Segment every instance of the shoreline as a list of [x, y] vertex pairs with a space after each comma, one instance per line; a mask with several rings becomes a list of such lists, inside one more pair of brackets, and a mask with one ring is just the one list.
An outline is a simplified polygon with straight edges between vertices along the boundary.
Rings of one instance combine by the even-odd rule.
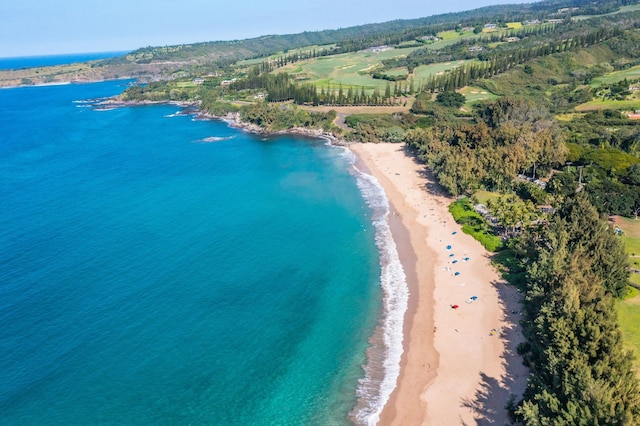
[[[525, 389], [528, 373], [516, 351], [516, 346], [523, 339], [517, 325], [519, 318], [519, 297], [516, 289], [504, 283], [490, 263], [489, 255], [483, 247], [471, 237], [461, 232], [460, 226], [453, 221], [447, 207], [453, 200], [440, 193], [432, 177], [398, 144], [352, 144], [348, 147], [382, 186], [395, 212], [392, 229], [410, 289], [409, 306], [405, 315], [403, 351], [398, 382], [382, 412], [379, 424], [388, 425], [427, 424], [474, 424], [489, 420], [498, 424], [508, 423], [509, 419], [505, 406], [511, 394], [520, 396]], [[465, 303], [472, 296], [478, 296], [476, 301]]]
[[[347, 147], [355, 156], [356, 164], [377, 180], [389, 202], [389, 228], [398, 252], [409, 290], [408, 305], [404, 316], [399, 373], [395, 385], [383, 407], [377, 425], [431, 424], [474, 424], [485, 421], [508, 423], [509, 417], [505, 408], [511, 394], [520, 397], [525, 390], [528, 373], [516, 351], [516, 345], [524, 340], [518, 328], [520, 304], [517, 290], [505, 284], [490, 263], [489, 253], [473, 238], [461, 232], [461, 227], [453, 221], [447, 207], [453, 200], [442, 193], [431, 174], [398, 144], [384, 143], [378, 144], [350, 143], [332, 133], [318, 129], [300, 128], [272, 131], [241, 120], [240, 113], [229, 113], [224, 116], [215, 116], [200, 109], [198, 103], [167, 101], [123, 101], [111, 99], [99, 106], [111, 108], [165, 104], [176, 105], [187, 110], [183, 114], [194, 115], [196, 119], [225, 121], [230, 127], [261, 135], [278, 135], [289, 134], [325, 139], [331, 145]], [[461, 277], [454, 276], [447, 246], [462, 250], [454, 260], [460, 260], [463, 254], [471, 261], [457, 264], [464, 273]], [[471, 304], [463, 303], [473, 295], [480, 298]], [[449, 308], [453, 303], [460, 307], [455, 310]]]
[[179, 114], [191, 115], [200, 120], [214, 120], [223, 121], [231, 127], [252, 133], [262, 135], [298, 135], [324, 139], [330, 142], [331, 145], [338, 146], [349, 146], [351, 143], [333, 133], [325, 131], [321, 129], [302, 127], [295, 127], [283, 130], [269, 130], [261, 127], [255, 124], [242, 121], [241, 117], [239, 112], [230, 112], [222, 116], [215, 115], [201, 109], [199, 102], [181, 101], [125, 101], [121, 100], [116, 97], [92, 100], [94, 109], [108, 109], [130, 107], [161, 105], [173, 105], [184, 109]]
[[[389, 202], [389, 226], [404, 270], [409, 291], [408, 305], [404, 317], [400, 368], [396, 384], [383, 407], [377, 425], [431, 424], [476, 424], [489, 421], [506, 424], [510, 421], [506, 407], [511, 396], [521, 397], [526, 387], [528, 372], [516, 350], [518, 344], [524, 340], [518, 327], [520, 304], [518, 291], [504, 282], [490, 262], [490, 254], [473, 238], [461, 232], [461, 226], [455, 223], [448, 210], [448, 205], [454, 200], [444, 194], [431, 174], [398, 144], [384, 143], [378, 144], [352, 143], [320, 129], [296, 128], [279, 131], [270, 131], [242, 121], [239, 113], [229, 113], [220, 118], [198, 109], [195, 117], [202, 119], [222, 120], [232, 127], [256, 134], [268, 135], [291, 134], [326, 139], [329, 144], [348, 148], [356, 157], [356, 164], [379, 182]], [[447, 284], [454, 276], [449, 252], [445, 248], [452, 237], [470, 260], [464, 266], [470, 276], [453, 289]], [[481, 318], [463, 314], [452, 318], [451, 313], [462, 314], [464, 310], [473, 311]], [[480, 297], [474, 304], [463, 303], [472, 296]], [[461, 309], [451, 310], [451, 304], [457, 304]]]

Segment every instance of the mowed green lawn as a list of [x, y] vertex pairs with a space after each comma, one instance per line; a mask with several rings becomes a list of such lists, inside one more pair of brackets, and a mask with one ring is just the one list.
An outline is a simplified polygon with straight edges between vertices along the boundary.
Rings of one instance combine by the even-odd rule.
[[457, 61], [446, 62], [426, 65], [420, 65], [414, 69], [414, 79], [419, 82], [422, 79], [426, 80], [429, 76], [436, 75], [443, 72], [459, 67], [463, 66], [477, 60], [459, 60]]
[[[619, 322], [623, 336], [625, 347], [634, 351], [637, 357], [640, 357], [640, 297], [636, 289], [627, 299], [620, 301], [616, 304]], [[625, 250], [630, 256], [630, 260], [634, 269], [640, 269], [640, 220], [615, 216], [615, 223], [623, 230], [623, 236], [621, 237], [625, 244]], [[630, 277], [630, 281], [637, 286], [640, 286], [640, 274], [635, 273], [631, 273]], [[640, 358], [634, 359], [634, 365], [637, 372], [640, 372]]]
[[[376, 88], [383, 93], [389, 81], [374, 78], [368, 73], [381, 66], [383, 60], [400, 57], [404, 57], [416, 49], [415, 48], [391, 49], [380, 52], [363, 52], [349, 53], [296, 62], [281, 68], [277, 71], [287, 72], [295, 77], [297, 75], [303, 75], [306, 82], [315, 84], [321, 89], [331, 87], [336, 90], [338, 85], [342, 84], [344, 91], [350, 87], [361, 91], [361, 87], [370, 92]], [[468, 60], [456, 61], [422, 66], [415, 68], [413, 76], [414, 83], [418, 85], [429, 76], [467, 64]], [[400, 75], [409, 73], [405, 68], [397, 68], [385, 74], [394, 75]]]
[[640, 269], [640, 219], [626, 218], [618, 216], [615, 216], [615, 224], [623, 231], [623, 235], [620, 237], [624, 243], [626, 252], [629, 256], [633, 267]]
[[633, 99], [629, 100], [623, 100], [619, 101], [611, 100], [593, 100], [582, 104], [575, 107], [576, 112], [577, 111], [610, 110], [633, 110], [640, 109], [640, 99]]
[[498, 96], [482, 88], [471, 86], [467, 86], [457, 91], [464, 95], [466, 99], [466, 103], [469, 104], [497, 99]]
[[636, 357], [634, 360], [634, 365], [637, 375], [640, 370], [640, 361], [638, 358], [640, 355], [640, 296], [638, 296], [636, 291], [635, 297], [620, 301], [616, 305], [618, 316], [618, 320], [622, 331], [624, 347], [633, 351]]
[[406, 56], [417, 48], [391, 49], [380, 52], [359, 52], [336, 55], [298, 62], [282, 67], [278, 71], [287, 72], [293, 75], [304, 74], [307, 82], [316, 84], [320, 88], [326, 88], [330, 85], [336, 88], [341, 83], [344, 89], [351, 87], [358, 89], [364, 87], [367, 91], [376, 88], [383, 92], [388, 82], [386, 80], [374, 79], [367, 72], [381, 65], [383, 60]]
[[[327, 45], [314, 45], [302, 47], [301, 48], [291, 49], [286, 52], [282, 51], [275, 53], [269, 56], [268, 59], [274, 60], [284, 56], [293, 55], [301, 53], [305, 53], [310, 52], [314, 50], [320, 51], [323, 49], [329, 49], [333, 48], [336, 44], [331, 44]], [[243, 60], [237, 62], [237, 65], [246, 67], [260, 64], [268, 58], [262, 57], [258, 58]]]
[[478, 200], [479, 203], [486, 205], [488, 201], [498, 199], [500, 196], [500, 194], [493, 192], [483, 190], [479, 190], [474, 193], [474, 197]]
[[610, 84], [618, 82], [625, 79], [631, 80], [635, 80], [640, 79], [640, 65], [623, 70], [612, 72], [600, 77], [595, 78], [591, 81], [590, 86], [593, 87], [598, 87], [604, 84]]

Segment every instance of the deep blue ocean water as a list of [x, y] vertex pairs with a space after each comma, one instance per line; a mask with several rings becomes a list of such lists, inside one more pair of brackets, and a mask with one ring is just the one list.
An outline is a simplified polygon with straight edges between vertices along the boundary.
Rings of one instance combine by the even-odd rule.
[[6, 57], [0, 58], [0, 70], [50, 66], [67, 64], [101, 59], [105, 59], [125, 55], [127, 51], [117, 51], [115, 52], [102, 52], [94, 53], [72, 54], [47, 55], [20, 57]]
[[341, 148], [329, 147], [321, 140], [289, 136], [262, 137], [236, 130], [219, 121], [198, 121], [171, 105], [98, 110], [81, 101], [121, 93], [121, 82], [0, 90], [0, 394], [0, 424], [48, 424], [344, 424], [362, 392], [367, 347], [382, 314], [385, 271], [380, 269], [383, 237], [374, 225], [385, 217], [385, 199], [354, 170], [352, 158]]

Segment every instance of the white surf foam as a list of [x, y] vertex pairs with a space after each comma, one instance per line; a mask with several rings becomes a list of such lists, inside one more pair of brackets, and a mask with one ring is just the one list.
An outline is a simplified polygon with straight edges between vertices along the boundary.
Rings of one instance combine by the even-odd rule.
[[[382, 411], [396, 386], [400, 371], [400, 363], [403, 351], [403, 334], [404, 316], [408, 306], [409, 291], [404, 270], [391, 231], [388, 219], [390, 212], [388, 199], [382, 187], [374, 177], [359, 170], [354, 164], [359, 189], [373, 212], [372, 219], [376, 234], [375, 239], [380, 254], [381, 284], [384, 294], [382, 320], [371, 340], [371, 346], [367, 352], [367, 364], [363, 367], [365, 375], [359, 382], [357, 390], [358, 404], [351, 414], [353, 422], [360, 425], [374, 425], [378, 423]], [[355, 164], [355, 158], [351, 152], [346, 150], [351, 156]]]
[[234, 136], [220, 137], [212, 136], [210, 137], [205, 138], [195, 141], [198, 143], [210, 143], [219, 142], [232, 139], [236, 137]]

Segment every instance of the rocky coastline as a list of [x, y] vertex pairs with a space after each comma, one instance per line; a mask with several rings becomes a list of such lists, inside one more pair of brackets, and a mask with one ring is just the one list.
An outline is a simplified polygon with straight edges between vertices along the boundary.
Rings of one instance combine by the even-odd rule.
[[119, 97], [94, 99], [89, 101], [93, 109], [104, 110], [119, 108], [155, 105], [173, 105], [184, 109], [178, 114], [192, 115], [201, 120], [220, 120], [226, 122], [229, 126], [252, 133], [262, 135], [279, 135], [288, 134], [305, 136], [319, 138], [327, 140], [331, 145], [338, 146], [347, 146], [351, 144], [342, 136], [322, 129], [302, 127], [293, 127], [288, 129], [278, 130], [270, 130], [249, 122], [243, 121], [239, 112], [230, 112], [222, 116], [212, 114], [202, 109], [200, 101], [153, 101], [149, 100], [137, 101], [124, 100]]

